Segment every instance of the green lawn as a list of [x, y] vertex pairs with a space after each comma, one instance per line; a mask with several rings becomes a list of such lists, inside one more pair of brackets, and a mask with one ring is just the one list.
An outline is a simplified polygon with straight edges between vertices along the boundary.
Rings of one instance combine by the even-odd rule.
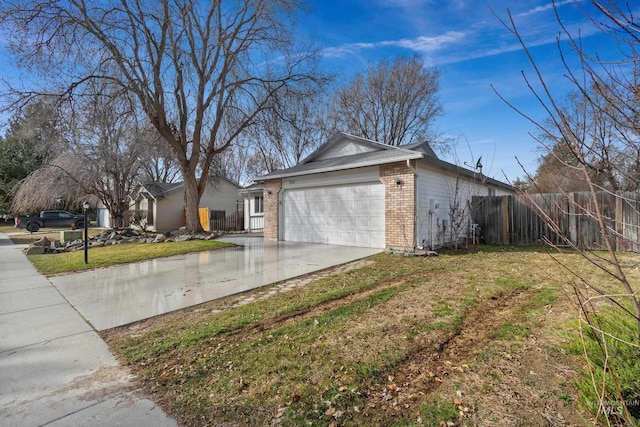
[[128, 263], [175, 255], [212, 250], [233, 246], [233, 244], [211, 240], [190, 240], [192, 241], [142, 244], [122, 244], [88, 249], [89, 264], [84, 264], [84, 251], [68, 252], [57, 254], [29, 255], [28, 257], [35, 267], [43, 274], [52, 275], [110, 266], [118, 264]]

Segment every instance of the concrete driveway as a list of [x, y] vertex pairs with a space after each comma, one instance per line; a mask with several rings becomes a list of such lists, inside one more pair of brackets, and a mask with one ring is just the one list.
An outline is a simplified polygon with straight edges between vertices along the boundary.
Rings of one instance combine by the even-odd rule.
[[245, 291], [355, 260], [381, 252], [376, 249], [293, 242], [278, 242], [266, 241], [259, 235], [226, 235], [218, 240], [235, 243], [240, 246], [225, 249], [171, 257], [50, 278], [51, 282], [60, 292], [96, 330], [104, 330]]

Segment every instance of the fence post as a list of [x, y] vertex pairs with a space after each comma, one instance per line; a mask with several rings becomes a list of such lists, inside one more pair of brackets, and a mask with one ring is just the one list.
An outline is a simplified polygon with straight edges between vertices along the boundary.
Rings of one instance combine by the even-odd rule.
[[615, 250], [617, 251], [623, 249], [624, 235], [624, 224], [623, 201], [623, 192], [617, 191], [615, 194], [615, 216], [614, 218], [616, 234], [615, 245]]
[[578, 243], [577, 235], [578, 236], [577, 226], [576, 207], [576, 197], [574, 192], [570, 192], [572, 193], [568, 193], [568, 202], [569, 224], [569, 238], [571, 242], [576, 247]]
[[510, 245], [509, 226], [509, 196], [502, 196], [502, 245]]

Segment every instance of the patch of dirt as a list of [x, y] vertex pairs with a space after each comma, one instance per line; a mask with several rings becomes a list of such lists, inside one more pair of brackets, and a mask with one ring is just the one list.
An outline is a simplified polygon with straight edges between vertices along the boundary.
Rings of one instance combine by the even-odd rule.
[[570, 384], [573, 377], [570, 357], [547, 347], [541, 330], [515, 343], [502, 343], [495, 336], [497, 328], [505, 322], [519, 322], [523, 320], [520, 308], [532, 298], [530, 290], [516, 290], [510, 293], [482, 300], [472, 307], [461, 326], [454, 332], [440, 334], [440, 339], [425, 346], [417, 346], [408, 359], [394, 370], [379, 384], [369, 390], [369, 406], [382, 420], [403, 417], [421, 422], [418, 410], [420, 403], [435, 404], [446, 402], [455, 405], [459, 412], [459, 420], [453, 421], [458, 425], [506, 426], [576, 426], [591, 423], [586, 412], [582, 411], [573, 398], [575, 391]]
[[[88, 374], [76, 377], [65, 387], [57, 392], [60, 393], [70, 393], [68, 392], [80, 393], [79, 399], [87, 401], [102, 401], [111, 397], [120, 395], [124, 396], [128, 393], [135, 390], [138, 387], [134, 381], [134, 377], [125, 367], [119, 366], [103, 366], [97, 370]], [[135, 402], [129, 399], [129, 403], [133, 404]]]

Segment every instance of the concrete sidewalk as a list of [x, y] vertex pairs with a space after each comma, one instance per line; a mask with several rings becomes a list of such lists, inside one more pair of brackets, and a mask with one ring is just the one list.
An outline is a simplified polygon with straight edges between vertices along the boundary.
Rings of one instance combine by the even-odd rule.
[[5, 234], [0, 233], [0, 426], [76, 426], [80, 425], [103, 426], [177, 426], [175, 422], [150, 400], [143, 398], [135, 388], [128, 371], [117, 363], [105, 344], [93, 329], [63, 297], [46, 278], [36, 271], [21, 251], [24, 246], [15, 246]]

